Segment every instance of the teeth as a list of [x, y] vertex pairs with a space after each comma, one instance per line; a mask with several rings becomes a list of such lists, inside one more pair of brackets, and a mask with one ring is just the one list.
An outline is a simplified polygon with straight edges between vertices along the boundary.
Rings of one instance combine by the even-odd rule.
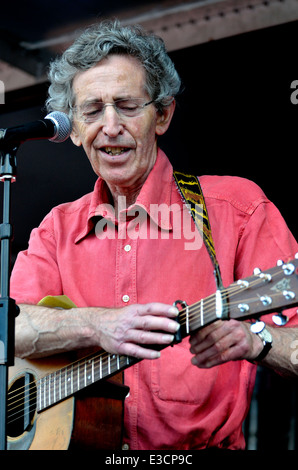
[[122, 154], [123, 153], [128, 150], [126, 149], [128, 148], [116, 147], [104, 147], [104, 151], [108, 154], [113, 156]]

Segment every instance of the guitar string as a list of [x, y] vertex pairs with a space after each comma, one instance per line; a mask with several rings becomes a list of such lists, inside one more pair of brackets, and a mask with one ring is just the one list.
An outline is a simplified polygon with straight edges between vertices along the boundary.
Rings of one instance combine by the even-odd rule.
[[[55, 388], [55, 380], [53, 376], [51, 379], [52, 373], [42, 378], [37, 381], [33, 381], [29, 384], [25, 386], [20, 387], [12, 392], [9, 392], [9, 394], [14, 394], [13, 398], [17, 397], [16, 396], [16, 392], [20, 390], [25, 389], [25, 387], [31, 386], [31, 389], [34, 389], [33, 394], [29, 389], [27, 393], [37, 396], [36, 389], [37, 389], [37, 384], [48, 377], [49, 379], [49, 386], [52, 387], [52, 384]], [[250, 282], [249, 287], [239, 287], [239, 284], [235, 284], [231, 287], [223, 290], [222, 294], [227, 295], [225, 296], [229, 297], [234, 294], [236, 294], [249, 288], [254, 284], [259, 283], [264, 283], [264, 279], [257, 278], [255, 281]], [[109, 368], [111, 368], [111, 364], [110, 362], [111, 358], [110, 354], [103, 351], [98, 355], [93, 357], [93, 361], [99, 358], [99, 362], [102, 361], [101, 367], [103, 372], [109, 372]], [[185, 317], [187, 316], [187, 312], [191, 309], [193, 313], [189, 315], [187, 321], [191, 321], [193, 317], [196, 317], [196, 307], [197, 305], [201, 306], [201, 300], [196, 303], [188, 307], [184, 308], [180, 311], [180, 315], [181, 319], [180, 322], [182, 326], [187, 322], [183, 320], [183, 313], [185, 313]], [[212, 294], [212, 295], [204, 299], [204, 309], [203, 313], [204, 315], [204, 319], [210, 314], [211, 310], [208, 311], [208, 305], [212, 304], [212, 312], [214, 312], [214, 307], [215, 305], [214, 300], [216, 294]], [[85, 359], [81, 359], [69, 365], [62, 368], [60, 372], [65, 371], [65, 375], [71, 367], [77, 366], [77, 371], [81, 378], [81, 373], [79, 369], [82, 364], [86, 364], [86, 357]], [[118, 361], [123, 361], [127, 362], [128, 356], [111, 355], [113, 360], [113, 357], [118, 357]], [[9, 406], [15, 405], [14, 407], [10, 409], [10, 411], [14, 409], [19, 405], [14, 404], [23, 399], [21, 398], [9, 404], [11, 405]], [[52, 393], [52, 389], [47, 391], [47, 395], [51, 397]], [[68, 389], [67, 388], [67, 384], [64, 383], [64, 388]], [[35, 399], [33, 396], [34, 404], [35, 407], [35, 400], [37, 400], [37, 397]], [[121, 369], [117, 369], [112, 373], [116, 372]], [[65, 398], [71, 395], [66, 395], [63, 399]], [[29, 398], [29, 402], [33, 399]], [[103, 359], [104, 355], [107, 358]], [[108, 360], [108, 363], [103, 362]], [[86, 369], [83, 373], [86, 374]], [[21, 393], [19, 391], [19, 396]], [[94, 365], [90, 367], [94, 367]], [[54, 380], [54, 384], [52, 383]], [[67, 375], [64, 376], [67, 377]], [[11, 400], [11, 398], [8, 399]]]
[[[242, 287], [238, 288], [240, 287], [238, 285], [234, 285], [233, 288], [227, 289], [225, 291], [230, 293], [231, 294], [233, 290], [237, 292], [237, 293], [242, 290], [243, 292], [244, 288]], [[78, 361], [77, 360], [78, 366], [78, 371], [80, 374], [79, 370], [80, 364], [81, 363], [84, 361], [82, 359]], [[215, 294], [213, 294], [213, 295], [209, 297], [209, 300], [213, 303]], [[68, 369], [66, 368], [72, 367], [77, 363], [73, 363], [72, 365], [67, 366], [61, 370], [65, 369], [66, 370]], [[105, 367], [105, 364], [103, 364], [103, 368], [106, 368], [104, 369], [108, 368], [109, 370], [110, 365], [107, 365], [109, 366]], [[102, 358], [104, 354], [104, 352], [97, 356]], [[109, 361], [111, 357], [107, 352], [108, 359]], [[117, 356], [113, 355], [116, 357], [118, 356], [119, 359], [117, 360], [120, 360], [121, 356], [115, 355]], [[208, 303], [207, 299], [205, 299], [205, 304]], [[48, 393], [50, 394], [51, 397], [51, 391], [50, 389]], [[200, 304], [201, 301], [200, 301], [196, 303], [199, 304]], [[257, 279], [256, 282], [259, 282], [259, 279]], [[48, 377], [50, 378], [51, 377], [51, 373]], [[191, 308], [195, 307], [193, 306], [189, 307]], [[186, 307], [184, 310], [187, 311]], [[122, 356], [122, 358], [124, 357], [125, 359], [125, 356]], [[208, 314], [208, 311], [205, 313]], [[127, 358], [124, 360], [127, 361]], [[40, 382], [42, 379], [39, 380], [39, 381]], [[36, 393], [34, 390], [34, 394]], [[214, 310], [214, 309], [215, 308], [211, 309]], [[194, 316], [194, 315], [195, 314], [191, 315]], [[96, 358], [97, 357], [93, 358], [96, 359]], [[34, 384], [36, 383], [34, 382], [33, 382]], [[250, 286], [251, 288], [251, 283]], [[52, 385], [51, 383], [50, 386]], [[35, 389], [35, 384], [34, 387]]]
[[[80, 374], [82, 373], [79, 370], [80, 365], [84, 364], [84, 359], [83, 361], [82, 359], [77, 361], [78, 367], [77, 367], [79, 375]], [[65, 370], [67, 374], [67, 369], [76, 365], [76, 363], [74, 363], [60, 370]], [[124, 358], [127, 363], [127, 358], [125, 359], [125, 356], [123, 356], [113, 355], [116, 357], [118, 356], [118, 360], [121, 360], [121, 357]], [[234, 286], [234, 291], [235, 289], [238, 293], [241, 290], [243, 290], [243, 286], [241, 289], [237, 288], [237, 286]], [[109, 363], [107, 367], [105, 367], [105, 363], [103, 363], [103, 368], [108, 368], [109, 370], [110, 365]], [[212, 298], [211, 302], [213, 303], [214, 299], [214, 293], [211, 297], [210, 295], [210, 299]], [[102, 358], [105, 352], [102, 352], [98, 357]], [[111, 357], [107, 352], [106, 354], [108, 357], [108, 361], [110, 361]], [[51, 374], [47, 376], [51, 379], [51, 375], [53, 374]], [[51, 395], [51, 391], [50, 389], [48, 393]], [[192, 317], [196, 315], [193, 312]], [[196, 310], [191, 307], [196, 313]], [[233, 289], [229, 289], [231, 293], [232, 290]], [[41, 382], [42, 378], [38, 381]], [[182, 319], [182, 325], [184, 324]], [[212, 312], [214, 309], [215, 308], [212, 308]], [[208, 310], [206, 313], [207, 316], [208, 312]], [[117, 368], [116, 371], [120, 369], [118, 368]], [[187, 309], [183, 309], [186, 311], [187, 311]], [[200, 304], [200, 302], [196, 303], [199, 304]], [[85, 369], [85, 373], [86, 375], [86, 371]], [[88, 369], [87, 372], [88, 373], [89, 373]], [[33, 381], [34, 384], [35, 384], [35, 382]], [[16, 391], [15, 389], [14, 394]], [[227, 290], [226, 290], [227, 292], [229, 291]], [[215, 305], [211, 306], [214, 307], [214, 306]], [[96, 359], [96, 357], [93, 358]], [[34, 385], [34, 387], [35, 389], [35, 385]], [[19, 388], [22, 389], [22, 387]], [[90, 358], [89, 361], [90, 363]]]
[[[67, 374], [68, 369], [77, 365], [78, 372], [82, 364], [86, 364], [86, 358], [77, 361], [61, 369], [60, 375], [64, 373], [65, 371], [65, 376], [66, 378]], [[197, 311], [195, 307], [193, 306], [197, 305], [195, 304], [190, 307], [190, 308], [193, 313], [187, 317], [190, 322], [193, 317], [197, 317], [196, 313]], [[212, 303], [212, 313], [214, 310], [214, 293], [209, 299], [209, 303]], [[55, 383], [55, 378], [50, 374], [38, 380], [40, 382], [48, 377], [50, 382], [52, 376]], [[181, 325], [183, 326], [185, 324], [183, 318], [183, 310], [180, 311], [181, 321]], [[22, 388], [25, 388], [25, 386], [19, 388], [19, 395], [21, 395], [21, 397], [18, 401], [22, 400]], [[9, 393], [14, 393], [14, 398], [16, 398], [17, 397], [16, 393], [18, 389]], [[102, 360], [104, 353], [103, 351], [98, 357]], [[90, 371], [89, 372], [88, 369], [83, 371], [83, 373], [88, 375]], [[206, 307], [206, 303], [208, 306], [208, 298], [206, 298], [205, 301], [205, 309]], [[206, 309], [204, 318], [205, 316], [206, 318], [208, 314], [208, 310]], [[33, 386], [32, 388], [35, 389], [35, 381], [32, 382]], [[16, 404], [18, 400], [16, 400], [11, 404]], [[197, 304], [199, 304], [200, 306], [201, 302], [200, 300]], [[110, 356], [109, 354], [107, 360], [109, 360]], [[184, 311], [186, 312], [187, 310], [185, 307]], [[90, 366], [94, 368], [94, 364]], [[7, 400], [11, 400], [10, 396]], [[51, 390], [50, 389], [49, 394], [51, 394]], [[95, 357], [92, 359], [96, 359], [96, 355]], [[103, 367], [105, 367], [105, 364], [103, 364]], [[73, 373], [75, 372], [77, 371], [73, 371]], [[33, 395], [35, 392], [34, 390]], [[232, 291], [232, 289], [229, 290]], [[78, 373], [81, 374], [81, 372]], [[208, 317], [207, 320], [208, 322]]]
[[[23, 403], [23, 399], [22, 397], [10, 404], [10, 408], [8, 411], [9, 417], [8, 424], [10, 424], [14, 421], [23, 417], [25, 413], [20, 416], [15, 416], [23, 412], [23, 408], [13, 413], [13, 410], [17, 410], [20, 405], [25, 408], [25, 405], [29, 406], [29, 413], [31, 410], [30, 408], [37, 408], [38, 395], [37, 393], [38, 383], [40, 388], [42, 387], [41, 383], [45, 378], [49, 379], [45, 385], [51, 387], [45, 390], [44, 390], [42, 402], [46, 401], [46, 405], [43, 403], [42, 410], [54, 404], [54, 403], [48, 402], [48, 397], [52, 395], [53, 390], [52, 386], [54, 385], [54, 390], [56, 389], [55, 384], [55, 380], [52, 373], [35, 381], [30, 382], [29, 384], [9, 393], [13, 393], [26, 387], [29, 389], [25, 391], [29, 394], [29, 400]], [[79, 371], [81, 362], [83, 363], [84, 359], [81, 359], [70, 365], [63, 367], [60, 372], [64, 371], [65, 373], [63, 378], [64, 382], [63, 387], [64, 391], [61, 395], [61, 399], [56, 400], [57, 403], [71, 396], [82, 388], [80, 386], [76, 387], [72, 393], [70, 387], [67, 381], [68, 372], [74, 365], [77, 366], [77, 372]], [[109, 363], [109, 353], [104, 352], [100, 355], [93, 357], [95, 368], [98, 363], [102, 362], [101, 369], [101, 374], [99, 374], [104, 376], [96, 378], [96, 381], [113, 373], [119, 372], [120, 369], [112, 370], [113, 368]], [[119, 364], [121, 361], [121, 367], [127, 364], [127, 356], [119, 356]], [[102, 360], [102, 356], [106, 356], [103, 361]], [[31, 405], [30, 402], [34, 402]]]

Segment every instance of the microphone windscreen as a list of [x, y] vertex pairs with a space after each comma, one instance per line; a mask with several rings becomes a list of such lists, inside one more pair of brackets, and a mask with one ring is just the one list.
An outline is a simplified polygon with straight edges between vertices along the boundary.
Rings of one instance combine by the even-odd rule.
[[72, 125], [71, 121], [68, 116], [64, 112], [54, 111], [49, 114], [44, 118], [46, 119], [50, 119], [55, 125], [56, 131], [55, 135], [51, 138], [49, 140], [56, 143], [60, 143], [65, 141], [70, 135], [72, 130]]

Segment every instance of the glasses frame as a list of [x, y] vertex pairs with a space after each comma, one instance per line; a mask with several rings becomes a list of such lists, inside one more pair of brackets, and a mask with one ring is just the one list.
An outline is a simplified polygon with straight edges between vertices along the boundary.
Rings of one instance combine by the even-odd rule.
[[151, 100], [142, 104], [143, 105], [139, 105], [135, 108], [136, 114], [131, 115], [127, 115], [121, 111], [117, 106], [117, 102], [134, 101], [144, 100], [141, 98], [123, 98], [116, 100], [112, 103], [104, 103], [100, 101], [95, 101], [89, 104], [103, 104], [102, 109], [100, 112], [100, 116], [92, 119], [92, 117], [88, 118], [83, 116], [83, 112], [81, 112], [81, 116], [78, 117], [77, 111], [79, 110], [77, 106], [72, 107], [73, 112], [77, 120], [81, 122], [88, 123], [92, 123], [97, 122], [103, 119], [106, 107], [111, 106], [114, 108], [118, 116], [125, 119], [127, 118], [130, 119], [139, 116], [138, 112], [142, 110], [146, 107], [155, 102], [155, 100]]

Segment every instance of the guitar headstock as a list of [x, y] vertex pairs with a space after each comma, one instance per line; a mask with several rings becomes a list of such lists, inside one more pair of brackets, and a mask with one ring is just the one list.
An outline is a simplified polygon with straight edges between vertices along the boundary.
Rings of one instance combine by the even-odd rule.
[[[256, 267], [253, 275], [244, 279], [231, 284], [227, 290], [228, 296], [229, 314], [229, 318], [240, 319], [251, 318], [274, 312], [280, 312], [284, 309], [287, 309], [298, 305], [298, 254], [296, 258], [287, 263], [279, 261], [276, 267], [270, 269], [263, 272]], [[286, 322], [286, 318], [280, 313], [272, 318], [276, 324], [281, 325]]]

